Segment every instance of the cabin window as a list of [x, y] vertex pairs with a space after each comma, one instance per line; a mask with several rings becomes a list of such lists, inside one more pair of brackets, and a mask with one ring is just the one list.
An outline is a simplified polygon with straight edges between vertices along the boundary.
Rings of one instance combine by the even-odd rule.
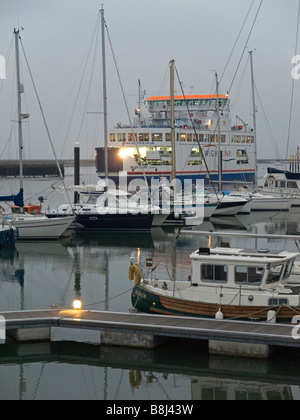
[[262, 267], [254, 267], [240, 266], [236, 266], [235, 269], [235, 282], [236, 284], [245, 285], [259, 285], [261, 284], [264, 273], [264, 268]]
[[288, 299], [282, 298], [270, 298], [268, 302], [268, 305], [271, 306], [280, 306], [289, 305], [289, 303]]
[[201, 267], [201, 277], [202, 281], [207, 282], [222, 283], [227, 283], [228, 267], [224, 265], [202, 264]]
[[287, 188], [299, 189], [298, 188], [297, 182], [293, 181], [287, 181]]
[[115, 133], [111, 133], [110, 136], [110, 142], [115, 142], [116, 138], [115, 140]]
[[282, 265], [278, 265], [276, 266], [272, 266], [270, 267], [268, 276], [267, 280], [267, 284], [271, 284], [279, 281], [281, 276], [282, 270], [283, 272], [284, 266]]
[[290, 276], [291, 272], [294, 262], [295, 261], [292, 261], [286, 265], [284, 272], [283, 279], [288, 278]]
[[285, 188], [286, 186], [286, 185], [285, 181], [282, 181], [280, 180], [275, 182], [275, 187], [278, 188]]

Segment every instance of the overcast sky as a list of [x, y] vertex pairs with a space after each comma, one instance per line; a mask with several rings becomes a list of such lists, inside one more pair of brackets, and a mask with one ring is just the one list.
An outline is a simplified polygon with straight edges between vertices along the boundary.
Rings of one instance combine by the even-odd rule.
[[[122, 84], [131, 115], [138, 102], [138, 78], [147, 95], [169, 95], [168, 62], [174, 58], [179, 76], [186, 94], [208, 94], [216, 92], [214, 71], [218, 72], [220, 80], [220, 93], [226, 93], [229, 89], [234, 123], [236, 114], [252, 125], [250, 70], [248, 49], [244, 54], [237, 73], [234, 77], [246, 44], [253, 52], [257, 109], [257, 119], [258, 157], [275, 157], [275, 140], [280, 156], [284, 156], [289, 138], [289, 151], [300, 145], [300, 79], [295, 81], [290, 136], [288, 136], [292, 87], [292, 58], [295, 53], [299, 0], [263, 0], [257, 19], [253, 25], [261, 0], [103, 0], [106, 21]], [[0, 81], [0, 159], [17, 157], [16, 106], [13, 31], [15, 27], [22, 27], [21, 37], [58, 158], [72, 158], [74, 142], [80, 141], [82, 157], [93, 158], [95, 147], [103, 144], [103, 123], [101, 49], [100, 32], [95, 32], [102, 0], [0, 0], [0, 54], [7, 60], [6, 79]], [[25, 87], [23, 98], [23, 112], [30, 112], [30, 119], [24, 122], [24, 153], [26, 158], [53, 158], [52, 153], [26, 66], [21, 53], [22, 80]], [[108, 127], [120, 122], [129, 123], [109, 43], [106, 39], [108, 115]], [[236, 42], [236, 46], [223, 76], [224, 69]], [[240, 37], [238, 37], [249, 10], [249, 14]], [[300, 54], [300, 43], [296, 54]], [[180, 94], [177, 82], [176, 90]]]

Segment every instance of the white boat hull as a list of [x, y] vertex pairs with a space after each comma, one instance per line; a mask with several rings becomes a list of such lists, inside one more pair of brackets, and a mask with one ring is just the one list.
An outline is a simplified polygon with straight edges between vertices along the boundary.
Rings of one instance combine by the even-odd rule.
[[56, 218], [51, 218], [36, 216], [38, 217], [27, 215], [16, 215], [16, 216], [7, 218], [11, 225], [17, 228], [19, 232], [19, 239], [57, 239], [62, 236], [65, 232], [71, 225], [76, 218], [72, 216]]

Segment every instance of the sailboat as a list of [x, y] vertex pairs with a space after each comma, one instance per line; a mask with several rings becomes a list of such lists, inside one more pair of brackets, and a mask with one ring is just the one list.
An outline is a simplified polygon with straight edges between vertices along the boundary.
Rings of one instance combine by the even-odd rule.
[[[73, 204], [63, 204], [57, 210], [53, 210], [48, 213], [49, 217], [59, 220], [63, 216], [67, 214], [75, 214], [77, 224], [82, 228], [89, 231], [147, 231], [151, 229], [153, 225], [154, 217], [157, 221], [157, 216], [160, 218], [159, 226], [162, 222], [160, 216], [156, 214], [156, 209], [139, 205], [133, 206], [128, 203], [127, 194], [125, 195], [119, 190], [110, 191], [108, 188], [108, 178], [107, 174], [108, 166], [108, 157], [105, 153], [105, 178], [102, 183], [103, 187], [100, 191], [97, 185], [92, 186], [87, 190], [87, 186], [73, 185], [75, 186], [64, 187], [64, 190], [72, 190], [77, 192], [82, 202], [76, 202]], [[107, 143], [107, 106], [106, 83], [105, 44], [104, 27], [105, 29], [104, 8], [101, 9], [102, 43], [103, 85], [104, 127], [104, 142]], [[76, 172], [79, 172], [79, 166], [80, 162], [79, 153], [80, 146], [77, 142], [76, 149], [77, 161], [75, 161]], [[85, 201], [81, 198], [85, 195], [90, 197]], [[104, 150], [108, 151], [106, 145]], [[113, 200], [108, 199], [113, 196]], [[123, 200], [119, 200], [122, 195]]]
[[31, 210], [33, 206], [24, 206], [23, 166], [23, 146], [22, 121], [24, 118], [28, 118], [29, 114], [22, 114], [21, 99], [21, 95], [24, 91], [23, 85], [21, 84], [20, 77], [19, 54], [19, 30], [14, 28], [16, 59], [17, 93], [18, 115], [18, 130], [19, 146], [20, 190], [16, 195], [4, 196], [0, 196], [0, 201], [10, 202], [14, 202], [13, 211], [11, 214], [5, 216], [3, 219], [13, 227], [18, 229], [19, 239], [57, 239], [63, 235], [65, 231], [69, 228], [75, 219], [74, 215], [58, 219], [51, 219], [44, 215], [38, 211], [36, 215]]

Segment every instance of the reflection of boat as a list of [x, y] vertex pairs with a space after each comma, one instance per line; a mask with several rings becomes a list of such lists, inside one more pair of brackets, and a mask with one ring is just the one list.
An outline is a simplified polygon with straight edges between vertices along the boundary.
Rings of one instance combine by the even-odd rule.
[[0, 201], [13, 201], [15, 205], [13, 208], [14, 212], [10, 215], [6, 216], [5, 219], [14, 227], [18, 229], [20, 239], [58, 239], [70, 226], [74, 220], [73, 216], [58, 221], [49, 219], [45, 215], [41, 215], [39, 210], [35, 208], [37, 206], [28, 206], [28, 208], [24, 207], [23, 190], [23, 147], [22, 124], [22, 120], [29, 117], [29, 114], [22, 114], [21, 107], [21, 94], [24, 93], [24, 88], [20, 81], [19, 54], [19, 30], [14, 29], [17, 63], [16, 62], [17, 77], [17, 92], [18, 116], [19, 151], [20, 151], [19, 159], [20, 165], [20, 190], [17, 195], [5, 196], [0, 197]]
[[187, 280], [181, 281], [158, 279], [151, 274], [151, 280], [148, 276], [148, 272], [132, 262], [129, 273], [132, 280], [135, 276], [136, 284], [132, 292], [132, 304], [135, 309], [142, 312], [212, 318], [216, 317], [220, 318], [265, 321], [270, 318], [279, 322], [291, 322], [296, 313], [299, 312], [299, 295], [284, 287], [284, 283], [288, 281], [294, 261], [299, 254], [266, 250], [252, 250], [223, 247], [210, 249], [206, 248], [201, 248], [190, 255], [192, 266], [191, 274]]
[[16, 228], [8, 224], [6, 224], [4, 220], [0, 226], [0, 248], [10, 248], [14, 247], [18, 236], [18, 232]]

